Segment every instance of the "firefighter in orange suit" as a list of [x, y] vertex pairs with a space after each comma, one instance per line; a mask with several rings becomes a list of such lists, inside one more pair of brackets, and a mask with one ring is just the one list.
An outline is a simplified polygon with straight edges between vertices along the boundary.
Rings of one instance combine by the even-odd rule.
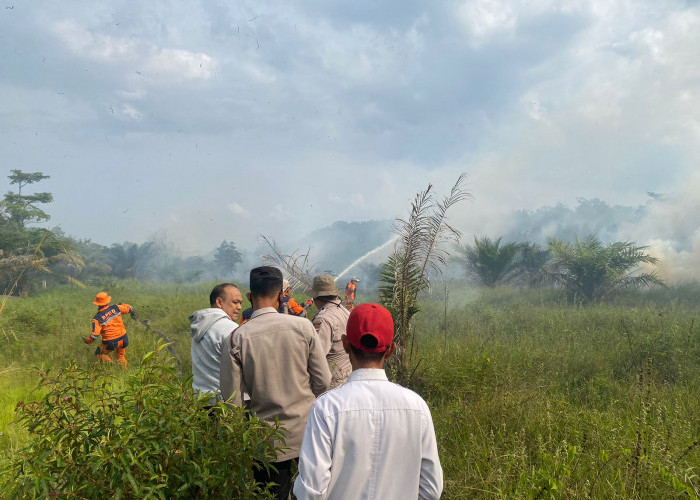
[[307, 317], [306, 308], [310, 306], [314, 301], [309, 300], [299, 304], [291, 295], [292, 292], [290, 282], [284, 278], [280, 305], [278, 312], [286, 314], [290, 314], [302, 317]]
[[355, 297], [356, 290], [357, 284], [360, 280], [356, 277], [352, 277], [350, 281], [347, 285], [345, 290], [345, 294], [344, 305], [349, 311], [352, 311], [354, 307]]
[[130, 314], [134, 320], [138, 317], [136, 312], [130, 305], [121, 303], [110, 306], [111, 297], [105, 292], [99, 292], [93, 302], [99, 309], [92, 321], [92, 334], [82, 339], [86, 343], [92, 343], [101, 335], [102, 341], [95, 351], [97, 359], [103, 362], [113, 362], [108, 354], [115, 352], [116, 361], [124, 367], [128, 366], [125, 356], [125, 350], [129, 343], [127, 333], [122, 318], [122, 314]]

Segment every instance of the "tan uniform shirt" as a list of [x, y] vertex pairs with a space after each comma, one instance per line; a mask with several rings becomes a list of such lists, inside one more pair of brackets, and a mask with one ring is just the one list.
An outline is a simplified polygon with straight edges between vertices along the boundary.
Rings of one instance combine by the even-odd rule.
[[239, 327], [228, 342], [231, 347], [222, 353], [220, 371], [221, 392], [224, 400], [230, 400], [233, 404], [242, 405], [241, 395], [245, 392], [249, 395], [251, 412], [260, 418], [271, 423], [277, 417], [286, 430], [286, 445], [276, 442], [275, 446], [284, 446], [284, 450], [277, 453], [277, 462], [298, 457], [307, 418], [312, 404], [316, 397], [328, 389], [331, 376], [321, 345], [309, 319], [279, 313], [273, 308], [263, 308], [254, 311], [250, 321]]
[[340, 299], [323, 306], [313, 319], [313, 324], [319, 336], [332, 376], [330, 389], [345, 384], [352, 370], [348, 354], [344, 350], [342, 343], [341, 338], [346, 332], [346, 326], [350, 312], [341, 304]]

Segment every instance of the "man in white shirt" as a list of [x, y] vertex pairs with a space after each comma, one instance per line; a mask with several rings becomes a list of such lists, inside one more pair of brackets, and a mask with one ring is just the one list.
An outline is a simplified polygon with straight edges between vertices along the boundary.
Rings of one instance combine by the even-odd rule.
[[320, 396], [313, 404], [305, 429], [299, 460], [299, 474], [294, 485], [294, 492], [299, 500], [314, 499], [438, 499], [442, 493], [443, 479], [431, 414], [424, 400], [414, 392], [388, 381], [383, 368], [384, 362], [395, 350], [393, 321], [390, 312], [377, 304], [366, 303], [356, 307], [351, 313], [347, 324], [346, 333], [342, 338], [344, 348], [349, 355], [353, 371], [347, 383]]
[[193, 382], [193, 389], [198, 392], [212, 394], [210, 404], [214, 404], [220, 395], [219, 376], [219, 370], [221, 354], [224, 349], [224, 343], [238, 326], [234, 320], [238, 315], [242, 307], [242, 294], [236, 286], [230, 283], [223, 283], [214, 287], [210, 294], [210, 308], [199, 310], [190, 315], [192, 341], [191, 350]]

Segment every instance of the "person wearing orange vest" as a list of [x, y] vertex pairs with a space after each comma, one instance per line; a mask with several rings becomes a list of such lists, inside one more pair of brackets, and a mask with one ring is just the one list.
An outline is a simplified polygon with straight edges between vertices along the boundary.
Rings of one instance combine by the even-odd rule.
[[357, 277], [352, 277], [350, 281], [347, 285], [345, 291], [345, 296], [344, 305], [350, 312], [355, 306], [354, 304], [355, 300], [355, 296], [357, 283], [360, 281]]
[[280, 306], [278, 310], [281, 313], [290, 314], [302, 317], [307, 317], [306, 307], [307, 309], [312, 303], [311, 299], [300, 304], [291, 296], [291, 291], [292, 291], [290, 283], [287, 279], [284, 279]]
[[120, 303], [110, 306], [111, 297], [105, 292], [99, 292], [93, 302], [98, 307], [98, 311], [92, 320], [92, 333], [82, 339], [85, 343], [90, 344], [102, 336], [102, 341], [95, 351], [96, 358], [102, 362], [113, 362], [108, 354], [115, 352], [116, 361], [126, 368], [127, 362], [125, 355], [125, 351], [129, 343], [127, 333], [121, 315], [129, 313], [134, 320], [138, 317], [136, 311], [128, 304]]

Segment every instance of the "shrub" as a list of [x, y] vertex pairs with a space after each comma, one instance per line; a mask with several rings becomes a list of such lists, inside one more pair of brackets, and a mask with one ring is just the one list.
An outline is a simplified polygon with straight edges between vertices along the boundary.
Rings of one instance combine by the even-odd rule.
[[25, 308], [18, 309], [11, 318], [11, 320], [14, 326], [18, 331], [30, 333], [36, 335], [47, 335], [55, 326], [50, 320], [48, 314], [39, 312], [32, 307]]
[[161, 344], [156, 350], [145, 355], [140, 368], [124, 379], [116, 378], [112, 367], [97, 366], [93, 369], [82, 369], [73, 364], [53, 376], [41, 375], [46, 394], [41, 401], [17, 404], [18, 423], [29, 431], [32, 437], [28, 446], [0, 470], [0, 489], [13, 498], [59, 497], [77, 498], [261, 498], [267, 494], [253, 479], [252, 471], [256, 461], [266, 466], [276, 457], [270, 439], [281, 437], [282, 430], [253, 417], [242, 408], [230, 408], [220, 402], [209, 412], [205, 406], [206, 398], [198, 400], [187, 381], [181, 381], [169, 364]]
[[614, 242], [606, 245], [594, 235], [590, 235], [583, 240], [577, 239], [573, 244], [554, 238], [548, 238], [548, 245], [551, 256], [548, 273], [550, 279], [560, 284], [566, 289], [570, 300], [580, 300], [586, 303], [599, 302], [621, 290], [642, 288], [652, 285], [664, 285], [654, 272], [640, 272], [641, 265], [653, 266], [659, 263], [658, 259], [647, 254], [645, 246], [638, 246], [631, 242]]

